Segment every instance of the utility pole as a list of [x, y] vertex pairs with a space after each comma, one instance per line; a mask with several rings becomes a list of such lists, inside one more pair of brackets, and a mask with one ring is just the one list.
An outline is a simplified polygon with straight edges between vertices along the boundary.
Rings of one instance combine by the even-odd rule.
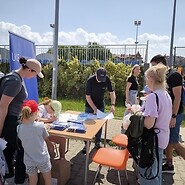
[[52, 99], [56, 100], [57, 98], [57, 84], [58, 68], [58, 30], [59, 14], [59, 0], [56, 0], [55, 3], [55, 17], [54, 30], [54, 34], [53, 51], [53, 66], [52, 83]]
[[176, 0], [174, 0], [173, 12], [172, 25], [171, 38], [170, 51], [170, 55], [169, 64], [167, 65], [171, 66], [169, 67], [174, 66], [173, 57], [173, 50], [174, 36], [175, 22], [176, 8]]

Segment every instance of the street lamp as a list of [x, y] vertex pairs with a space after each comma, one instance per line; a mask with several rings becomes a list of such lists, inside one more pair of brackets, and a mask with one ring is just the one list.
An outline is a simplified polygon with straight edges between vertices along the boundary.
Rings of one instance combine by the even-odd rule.
[[135, 55], [137, 55], [137, 46], [139, 42], [138, 41], [138, 28], [141, 24], [141, 21], [134, 21], [134, 25], [136, 26], [136, 38], [135, 45], [136, 43], [135, 51]]

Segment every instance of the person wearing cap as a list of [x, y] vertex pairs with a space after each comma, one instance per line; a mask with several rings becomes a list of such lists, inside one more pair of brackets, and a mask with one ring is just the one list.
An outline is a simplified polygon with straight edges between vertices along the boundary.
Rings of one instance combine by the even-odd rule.
[[[140, 72], [141, 72], [140, 68], [141, 67], [137, 64], [133, 66], [129, 75], [127, 79], [125, 94], [125, 99], [126, 97], [125, 103], [126, 107], [129, 107], [135, 104], [138, 104], [137, 96], [139, 87], [139, 85], [137, 77], [139, 76]], [[124, 114], [124, 116], [129, 113], [127, 109], [126, 110]]]
[[[29, 59], [27, 60], [23, 57], [18, 60], [22, 67], [9, 74], [5, 75], [1, 81], [0, 88], [0, 98], [1, 96], [0, 103], [0, 137], [4, 138], [7, 142], [7, 146], [4, 153], [8, 168], [8, 172], [5, 177], [9, 184], [23, 184], [25, 180], [25, 166], [23, 162], [23, 150], [17, 150], [16, 139], [17, 134], [16, 129], [18, 123], [19, 115], [21, 111], [23, 102], [27, 97], [27, 92], [23, 83], [23, 78], [29, 79], [38, 76], [42, 78], [44, 76], [41, 72], [42, 68], [40, 62], [34, 59]], [[15, 178], [14, 175], [14, 167], [12, 163], [14, 156], [16, 149], [17, 151], [15, 166]], [[15, 179], [15, 183], [14, 182]]]
[[[103, 112], [104, 112], [105, 107], [104, 94], [107, 89], [110, 95], [111, 104], [110, 111], [114, 113], [115, 109], [115, 105], [116, 97], [114, 89], [113, 90], [112, 84], [110, 79], [107, 75], [107, 72], [105, 68], [100, 67], [100, 68], [97, 69], [96, 74], [93, 75], [87, 79], [86, 86], [86, 95], [85, 112], [88, 113], [92, 113], [96, 114], [98, 109]], [[95, 146], [96, 148], [100, 148], [100, 144], [101, 138], [102, 129], [101, 128], [97, 134], [96, 133], [95, 140]], [[83, 147], [82, 151], [84, 154], [86, 151], [86, 146]]]
[[[180, 127], [183, 120], [183, 93], [182, 80], [182, 76], [176, 71], [168, 67], [168, 70], [166, 74], [166, 80], [168, 87], [168, 91], [170, 96], [172, 100], [172, 112], [171, 119], [169, 124], [170, 128], [170, 134], [169, 143], [166, 149], [165, 148], [166, 162], [162, 167], [162, 171], [164, 172], [168, 172], [172, 173], [174, 172], [173, 157], [173, 149], [175, 149], [179, 155], [180, 154], [185, 160], [185, 146], [180, 143], [179, 142], [179, 137]], [[166, 66], [167, 66], [166, 57], [161, 55], [157, 55], [152, 58], [150, 62], [152, 66], [154, 66], [160, 63]]]
[[24, 163], [26, 167], [26, 171], [28, 175], [29, 179], [29, 184], [32, 185], [37, 185], [38, 177], [38, 170], [42, 173], [45, 183], [43, 184], [47, 185], [51, 185], [51, 166], [50, 157], [47, 146], [46, 142], [49, 140], [49, 135], [43, 122], [34, 121], [37, 119], [38, 107], [38, 103], [34, 100], [28, 100], [23, 103], [21, 114], [21, 116], [20, 123], [17, 128], [17, 133], [18, 137], [21, 141], [24, 149]]
[[[43, 102], [39, 105], [38, 109], [39, 109], [38, 113], [38, 117], [37, 120], [46, 123], [51, 123], [58, 120], [61, 112], [62, 106], [60, 102], [56, 100], [48, 99], [50, 98], [45, 98]], [[54, 145], [53, 143], [55, 143], [59, 144], [59, 150], [60, 158], [66, 159], [65, 158], [65, 153], [66, 139], [63, 137], [56, 136], [50, 135], [49, 137], [49, 141], [48, 139], [47, 144], [51, 158], [55, 158]]]

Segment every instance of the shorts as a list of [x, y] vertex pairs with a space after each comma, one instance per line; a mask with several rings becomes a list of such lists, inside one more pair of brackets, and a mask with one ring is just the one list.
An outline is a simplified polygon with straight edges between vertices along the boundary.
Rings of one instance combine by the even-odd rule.
[[51, 163], [49, 159], [48, 161], [42, 164], [37, 164], [32, 166], [30, 165], [27, 166], [26, 164], [26, 171], [28, 175], [33, 175], [38, 173], [38, 169], [41, 173], [45, 173], [50, 171], [52, 166], [51, 167]]
[[170, 134], [169, 143], [171, 144], [180, 142], [179, 141], [179, 137], [180, 127], [183, 120], [183, 113], [181, 113], [177, 115], [176, 119], [176, 123], [174, 128], [170, 128]]

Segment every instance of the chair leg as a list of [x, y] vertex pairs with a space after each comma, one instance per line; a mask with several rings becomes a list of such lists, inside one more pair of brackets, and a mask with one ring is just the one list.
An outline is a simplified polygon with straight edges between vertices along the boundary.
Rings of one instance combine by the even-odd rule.
[[118, 175], [119, 184], [121, 185], [121, 184], [120, 171], [118, 170], [117, 169]]
[[93, 182], [93, 185], [94, 185], [99, 174], [101, 170], [102, 166], [100, 165], [99, 165], [96, 172]]
[[69, 137], [67, 140], [67, 148], [65, 152], [65, 155], [69, 150]]
[[125, 174], [127, 182], [127, 184], [129, 184], [128, 177], [127, 169], [125, 169]]
[[[121, 182], [120, 171], [118, 170], [117, 169], [118, 175], [119, 184], [121, 185]], [[129, 184], [127, 171], [125, 168], [124, 172], [125, 170], [125, 173], [127, 184]]]

